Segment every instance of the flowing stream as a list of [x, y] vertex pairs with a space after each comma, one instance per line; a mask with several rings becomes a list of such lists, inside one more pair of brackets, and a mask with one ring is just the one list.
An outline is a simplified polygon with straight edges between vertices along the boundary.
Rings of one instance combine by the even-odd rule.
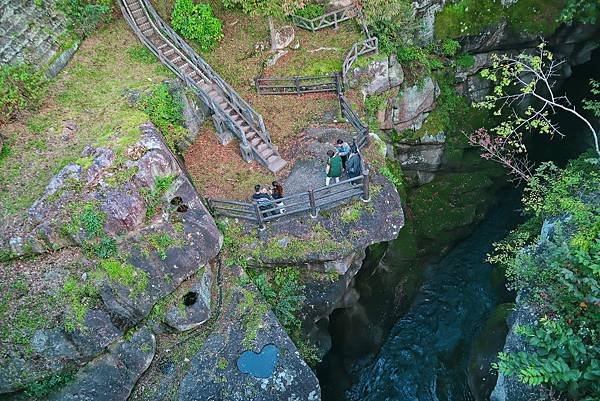
[[374, 364], [363, 370], [358, 382], [347, 394], [349, 399], [369, 401], [381, 400], [458, 401], [474, 400], [468, 382], [468, 367], [471, 345], [484, 326], [489, 314], [497, 305], [506, 300], [502, 285], [494, 285], [491, 265], [485, 262], [486, 254], [490, 252], [492, 243], [503, 238], [519, 219], [515, 210], [519, 205], [519, 193], [510, 190], [499, 202], [468, 238], [458, 244], [438, 262], [427, 265], [424, 270], [424, 280], [409, 311], [394, 325]]
[[[330, 317], [328, 326], [332, 339], [332, 347], [317, 370], [324, 401], [486, 401], [495, 383], [495, 377], [489, 366], [503, 345], [507, 328], [504, 322], [507, 310], [506, 303], [513, 301], [513, 296], [506, 292], [501, 273], [485, 262], [486, 254], [491, 251], [493, 242], [500, 240], [519, 223], [520, 192], [504, 188], [497, 197], [499, 201], [466, 239], [459, 242], [446, 254], [434, 262], [405, 255], [403, 251], [407, 238], [390, 243], [384, 258], [382, 248], [372, 249], [355, 280], [355, 288], [360, 295], [359, 302], [351, 308], [335, 311]], [[553, 160], [561, 166], [591, 145], [584, 126], [567, 113], [560, 113], [555, 117], [566, 135], [561, 141], [537, 138], [529, 145], [531, 158], [536, 161]], [[564, 84], [568, 97], [577, 104], [590, 93], [581, 89], [588, 87], [590, 78], [598, 78], [600, 53], [597, 49], [589, 62], [573, 69], [574, 74]]]

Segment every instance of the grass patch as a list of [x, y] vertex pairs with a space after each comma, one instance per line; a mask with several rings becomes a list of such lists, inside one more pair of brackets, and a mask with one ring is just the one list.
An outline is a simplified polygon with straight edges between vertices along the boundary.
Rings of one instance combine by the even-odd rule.
[[68, 309], [64, 321], [64, 327], [67, 332], [72, 332], [83, 327], [84, 320], [87, 313], [92, 306], [96, 304], [99, 299], [99, 293], [98, 288], [93, 284], [89, 283], [83, 283], [79, 280], [71, 276], [67, 279], [62, 288], [61, 294], [68, 303]]
[[142, 251], [145, 256], [149, 257], [151, 251], [155, 251], [162, 260], [165, 260], [167, 257], [166, 251], [172, 247], [180, 247], [183, 245], [183, 241], [178, 239], [173, 238], [165, 233], [153, 233], [145, 236], [146, 247]]
[[155, 182], [154, 188], [143, 190], [142, 194], [146, 202], [147, 211], [146, 212], [146, 218], [149, 220], [153, 218], [161, 209], [161, 206], [164, 201], [164, 196], [172, 184], [175, 179], [175, 176], [167, 176], [165, 177], [156, 177]]
[[112, 281], [131, 289], [131, 296], [137, 296], [147, 289], [148, 281], [148, 274], [144, 271], [135, 267], [131, 264], [114, 259], [102, 260], [100, 264], [101, 272], [103, 273]]
[[[146, 64], [132, 60], [128, 52], [136, 38], [122, 19], [108, 25], [92, 37], [85, 40], [69, 64], [48, 87], [47, 95], [38, 113], [24, 114], [12, 123], [5, 125], [3, 132], [9, 133], [10, 152], [0, 161], [0, 219], [23, 212], [41, 195], [51, 178], [60, 168], [63, 160], [77, 160], [85, 146], [92, 144], [116, 146], [117, 153], [125, 149], [128, 143], [140, 135], [137, 126], [148, 119], [145, 113], [132, 109], [122, 94], [126, 90], [144, 90], [170, 76], [155, 70], [155, 64]], [[77, 132], [67, 142], [61, 139], [61, 121], [74, 120], [78, 127]]]
[[137, 44], [128, 48], [127, 52], [131, 60], [132, 61], [144, 64], [153, 64], [157, 62], [156, 56], [145, 46], [141, 44]]

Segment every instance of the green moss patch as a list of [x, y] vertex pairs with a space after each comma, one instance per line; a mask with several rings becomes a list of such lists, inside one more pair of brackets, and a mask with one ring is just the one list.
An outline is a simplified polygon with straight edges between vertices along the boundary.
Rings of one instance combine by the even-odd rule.
[[436, 15], [435, 24], [435, 35], [437, 39], [456, 38], [462, 36], [479, 34], [489, 27], [503, 21], [507, 21], [511, 29], [516, 32], [525, 32], [531, 34], [539, 34], [546, 35], [552, 33], [559, 25], [557, 20], [564, 6], [564, 0], [520, 0], [507, 7], [503, 7], [500, 0], [461, 0], [455, 3], [449, 3]]

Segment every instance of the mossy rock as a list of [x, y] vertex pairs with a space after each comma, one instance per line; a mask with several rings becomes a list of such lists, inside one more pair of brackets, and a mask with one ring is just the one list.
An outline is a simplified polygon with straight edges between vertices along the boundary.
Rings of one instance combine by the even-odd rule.
[[409, 194], [409, 204], [414, 216], [417, 231], [425, 237], [438, 239], [442, 232], [470, 225], [478, 219], [483, 205], [488, 202], [490, 197], [486, 193], [486, 189], [492, 187], [494, 183], [486, 171], [471, 172], [441, 175], [432, 182], [416, 189]]

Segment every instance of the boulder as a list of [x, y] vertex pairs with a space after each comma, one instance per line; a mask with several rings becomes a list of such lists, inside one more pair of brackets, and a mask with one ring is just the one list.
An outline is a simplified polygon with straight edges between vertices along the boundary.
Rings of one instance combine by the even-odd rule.
[[122, 340], [110, 347], [107, 353], [100, 356], [93, 360], [77, 373], [73, 381], [49, 397], [48, 401], [74, 401], [78, 400], [95, 401], [126, 401], [139, 377], [146, 371], [154, 357], [156, 346], [155, 337], [147, 328], [143, 327], [134, 333], [130, 341]]
[[412, 179], [414, 184], [418, 186], [431, 182], [435, 176], [435, 172], [439, 171], [442, 165], [444, 155], [445, 143], [445, 136], [443, 132], [436, 135], [425, 135], [424, 137], [414, 140], [407, 140], [398, 142], [393, 145], [393, 158], [400, 161], [404, 172]]
[[173, 305], [167, 310], [165, 322], [174, 329], [181, 332], [193, 329], [199, 326], [208, 320], [211, 314], [211, 297], [212, 271], [210, 266], [204, 268], [204, 273], [199, 277], [198, 281], [191, 286], [181, 299], [177, 299], [177, 303]]
[[395, 129], [400, 132], [409, 129], [416, 130], [420, 128], [427, 115], [435, 107], [435, 99], [439, 96], [440, 90], [438, 85], [430, 77], [426, 77], [422, 84], [412, 86], [407, 88], [394, 98], [388, 99], [387, 107], [377, 113], [378, 121], [381, 129], [386, 130]]
[[275, 30], [274, 41], [272, 45], [272, 50], [275, 51], [284, 49], [290, 45], [294, 41], [295, 37], [295, 31], [292, 25], [287, 25]]
[[404, 73], [402, 67], [398, 62], [395, 55], [381, 59], [376, 59], [363, 68], [354, 68], [348, 76], [350, 86], [356, 87], [360, 87], [364, 97], [368, 96], [377, 95], [401, 85], [404, 80]]
[[[211, 333], [198, 352], [191, 359], [188, 370], [179, 385], [178, 401], [222, 400], [257, 401], [273, 401], [286, 400], [319, 401], [321, 397], [317, 378], [301, 357], [294, 344], [253, 285], [234, 287], [231, 302], [224, 306], [223, 321], [228, 323]], [[259, 323], [253, 331], [248, 325], [248, 318]], [[253, 299], [252, 305], [247, 305], [247, 299]]]

